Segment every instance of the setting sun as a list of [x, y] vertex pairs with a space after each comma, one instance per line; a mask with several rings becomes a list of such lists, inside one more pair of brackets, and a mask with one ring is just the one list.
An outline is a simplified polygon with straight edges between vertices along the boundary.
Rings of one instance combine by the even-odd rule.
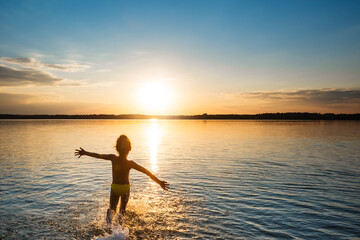
[[140, 89], [137, 96], [138, 100], [139, 103], [144, 110], [145, 111], [152, 114], [157, 113], [155, 114], [161, 113], [165, 110], [171, 105], [172, 99], [172, 94], [170, 88], [166, 85], [162, 83], [156, 82], [151, 82], [149, 83], [143, 84], [140, 88]]

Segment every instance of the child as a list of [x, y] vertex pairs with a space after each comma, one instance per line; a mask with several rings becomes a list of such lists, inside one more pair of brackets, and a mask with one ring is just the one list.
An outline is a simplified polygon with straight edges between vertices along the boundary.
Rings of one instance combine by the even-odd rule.
[[169, 183], [160, 180], [146, 169], [133, 161], [128, 161], [127, 156], [131, 149], [131, 143], [126, 135], [122, 135], [117, 139], [116, 148], [119, 155], [117, 156], [113, 154], [101, 154], [88, 152], [81, 148], [75, 150], [75, 156], [79, 156], [79, 159], [82, 155], [86, 155], [91, 157], [100, 158], [106, 160], [110, 160], [112, 163], [112, 180], [110, 196], [110, 207], [107, 211], [107, 217], [106, 219], [108, 224], [111, 224], [112, 220], [112, 215], [116, 212], [116, 208], [120, 197], [121, 197], [120, 213], [124, 216], [127, 203], [129, 198], [130, 192], [130, 188], [129, 173], [132, 168], [146, 174], [154, 181], [160, 185], [164, 190], [168, 190]]

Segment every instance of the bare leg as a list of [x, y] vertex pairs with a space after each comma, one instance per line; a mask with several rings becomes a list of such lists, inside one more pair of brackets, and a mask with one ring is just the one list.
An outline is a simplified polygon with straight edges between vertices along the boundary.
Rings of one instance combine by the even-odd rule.
[[123, 216], [124, 215], [126, 211], [126, 207], [129, 199], [130, 193], [130, 189], [127, 193], [121, 196], [121, 199], [120, 212]]
[[108, 224], [111, 224], [112, 222], [112, 218], [113, 214], [116, 212], [117, 204], [118, 206], [119, 197], [118, 195], [114, 193], [112, 189], [111, 188], [110, 197], [110, 207], [107, 211], [107, 215], [106, 219]]

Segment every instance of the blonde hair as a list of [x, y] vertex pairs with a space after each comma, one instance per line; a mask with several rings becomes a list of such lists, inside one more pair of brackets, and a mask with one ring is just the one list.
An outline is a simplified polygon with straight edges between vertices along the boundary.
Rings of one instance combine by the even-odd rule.
[[129, 139], [126, 135], [120, 135], [117, 140], [116, 145], [115, 147], [119, 154], [128, 154], [131, 149], [131, 143]]

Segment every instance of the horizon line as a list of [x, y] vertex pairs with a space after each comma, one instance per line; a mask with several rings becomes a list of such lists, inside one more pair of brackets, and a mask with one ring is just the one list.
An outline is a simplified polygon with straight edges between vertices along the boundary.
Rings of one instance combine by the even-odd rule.
[[0, 114], [0, 119], [135, 119], [147, 119], [182, 120], [197, 120], [195, 119], [210, 120], [212, 119], [217, 120], [235, 119], [264, 120], [360, 120], [360, 113], [338, 113], [294, 112], [278, 112], [274, 113], [268, 113], [246, 114], [206, 114], [208, 113], [189, 115], [182, 115], [140, 114]]

